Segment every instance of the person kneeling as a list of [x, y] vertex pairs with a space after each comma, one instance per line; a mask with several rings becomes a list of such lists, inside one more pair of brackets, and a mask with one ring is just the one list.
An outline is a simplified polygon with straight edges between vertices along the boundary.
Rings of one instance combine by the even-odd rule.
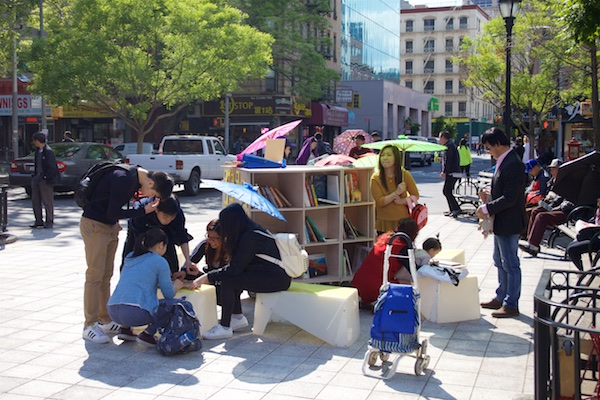
[[[113, 320], [122, 326], [117, 336], [121, 340], [134, 341], [149, 347], [156, 345], [154, 335], [157, 329], [154, 325], [154, 313], [158, 306], [157, 288], [160, 288], [164, 298], [173, 298], [177, 290], [183, 288], [183, 281], [179, 280], [171, 281], [171, 274], [169, 264], [163, 257], [167, 249], [168, 241], [165, 232], [157, 228], [153, 228], [138, 237], [133, 250], [125, 259], [123, 267], [119, 281], [107, 304], [108, 313]], [[140, 335], [134, 335], [130, 327], [149, 325]]]

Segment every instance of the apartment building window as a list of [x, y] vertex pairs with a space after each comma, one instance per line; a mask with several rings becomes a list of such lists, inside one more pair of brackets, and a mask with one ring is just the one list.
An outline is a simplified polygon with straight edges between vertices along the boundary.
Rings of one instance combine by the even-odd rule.
[[413, 41], [411, 40], [407, 40], [406, 43], [406, 53], [413, 53]]
[[430, 60], [426, 62], [424, 66], [424, 73], [429, 73], [427, 74], [434, 73], [435, 68], [435, 64], [434, 60]]
[[336, 62], [337, 62], [337, 36], [334, 32], [333, 39], [333, 61]]
[[406, 23], [406, 32], [413, 32], [413, 20], [407, 20]]
[[424, 22], [424, 30], [427, 31], [434, 31], [435, 29], [435, 19], [429, 18], [431, 19], [425, 19]]
[[444, 115], [447, 116], [452, 116], [453, 112], [453, 103], [451, 102], [445, 102], [444, 105]]
[[405, 87], [412, 89], [413, 87], [413, 82], [411, 81], [406, 81], [405, 83]]
[[466, 93], [466, 89], [462, 81], [459, 81], [459, 88], [458, 90], [459, 94], [464, 94]]
[[425, 41], [424, 52], [428, 53], [430, 52], [434, 52], [435, 48], [435, 40], [432, 39]]
[[453, 29], [454, 22], [454, 18], [451, 17], [447, 19], [446, 26], [446, 30], [453, 30], [454, 28]]
[[268, 92], [276, 92], [277, 90], [277, 75], [275, 71], [271, 68], [269, 68], [265, 77], [265, 91]]
[[338, 19], [337, 8], [337, 0], [332, 0], [332, 4], [331, 8], [333, 13], [333, 19], [336, 20]]
[[468, 18], [466, 17], [461, 17], [459, 20], [460, 29], [467, 29], [468, 25]]
[[453, 80], [446, 80], [445, 83], [445, 93], [448, 94], [452, 94], [453, 90]]
[[466, 115], [466, 102], [460, 102], [458, 103], [459, 109], [459, 114], [458, 112], [459, 117], [465, 117]]
[[429, 94], [433, 94], [434, 92], [434, 82], [432, 81], [427, 81], [424, 87], [424, 93]]
[[454, 51], [453, 38], [447, 38], [445, 41], [445, 46], [446, 52], [452, 52]]
[[448, 59], [446, 59], [445, 62], [445, 72], [448, 73], [453, 73], [453, 65], [452, 60]]
[[405, 64], [405, 73], [409, 75], [409, 74], [413, 74], [413, 61], [406, 61]]

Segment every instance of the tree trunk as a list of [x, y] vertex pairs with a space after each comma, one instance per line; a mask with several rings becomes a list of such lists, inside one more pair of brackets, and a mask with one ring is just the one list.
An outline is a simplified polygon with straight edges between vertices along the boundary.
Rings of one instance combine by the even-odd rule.
[[594, 149], [599, 150], [600, 148], [600, 102], [598, 96], [599, 92], [598, 87], [598, 70], [597, 47], [596, 40], [590, 41], [590, 50], [592, 74], [592, 114], [593, 112], [592, 120], [594, 144]]

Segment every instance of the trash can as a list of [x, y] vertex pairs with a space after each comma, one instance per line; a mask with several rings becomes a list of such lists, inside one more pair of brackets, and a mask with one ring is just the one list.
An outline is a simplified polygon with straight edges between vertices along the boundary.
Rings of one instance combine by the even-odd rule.
[[0, 232], [6, 232], [7, 228], [8, 218], [7, 209], [8, 185], [0, 185]]

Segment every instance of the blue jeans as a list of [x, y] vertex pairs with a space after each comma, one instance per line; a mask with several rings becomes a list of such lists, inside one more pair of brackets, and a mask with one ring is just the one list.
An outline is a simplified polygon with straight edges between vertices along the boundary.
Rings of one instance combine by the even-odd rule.
[[496, 291], [496, 299], [502, 302], [504, 306], [512, 308], [518, 308], [518, 303], [521, 292], [521, 278], [520, 261], [518, 257], [518, 246], [519, 234], [513, 235], [494, 235], [494, 246], [493, 259], [498, 271], [498, 279], [499, 285]]
[[134, 327], [148, 325], [145, 331], [152, 336], [157, 330], [154, 324], [154, 316], [146, 310], [134, 305], [124, 304], [107, 305], [108, 312], [111, 319], [124, 327]]

